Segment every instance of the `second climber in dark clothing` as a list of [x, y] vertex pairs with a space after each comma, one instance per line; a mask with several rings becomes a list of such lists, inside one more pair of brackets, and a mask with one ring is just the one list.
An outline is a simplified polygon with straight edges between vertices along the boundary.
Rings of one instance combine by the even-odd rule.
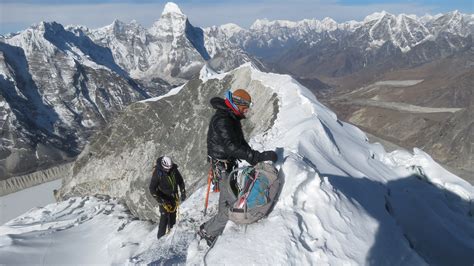
[[247, 91], [239, 89], [233, 92], [228, 91], [225, 99], [216, 97], [211, 99], [210, 103], [216, 111], [211, 119], [208, 131], [207, 140], [207, 149], [213, 173], [218, 180], [218, 185], [220, 189], [218, 212], [215, 216], [205, 223], [201, 225], [198, 234], [207, 241], [208, 245], [212, 246], [217, 238], [223, 231], [228, 220], [228, 211], [235, 201], [235, 196], [231, 194], [230, 189], [228, 189], [229, 183], [228, 177], [231, 172], [237, 165], [237, 160], [245, 160], [252, 165], [256, 164], [263, 161], [277, 161], [277, 154], [273, 151], [268, 151], [260, 152], [252, 149], [245, 139], [242, 129], [241, 120], [245, 119], [251, 105], [251, 98]]
[[[149, 188], [151, 195], [156, 199], [159, 204], [160, 214], [160, 219], [157, 237], [159, 238], [166, 234], [167, 229], [170, 230], [176, 222], [176, 214], [179, 201], [184, 201], [186, 198], [185, 184], [176, 164], [172, 162], [171, 158], [167, 156], [164, 156], [157, 159], [156, 165], [154, 169]], [[180, 193], [180, 198], [178, 194], [178, 186]]]

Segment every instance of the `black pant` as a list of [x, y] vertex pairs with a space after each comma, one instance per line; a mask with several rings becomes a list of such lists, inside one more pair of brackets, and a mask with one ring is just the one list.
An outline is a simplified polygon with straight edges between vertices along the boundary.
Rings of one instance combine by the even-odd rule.
[[161, 204], [160, 206], [160, 218], [159, 227], [158, 231], [157, 238], [161, 238], [162, 236], [166, 234], [167, 229], [170, 230], [175, 225], [176, 221], [176, 211], [171, 213], [167, 212]]
[[203, 226], [206, 232], [211, 236], [216, 237], [221, 235], [227, 223], [228, 219], [228, 215], [229, 209], [234, 203], [236, 199], [229, 188], [229, 175], [232, 171], [237, 165], [236, 162], [231, 162], [225, 163], [212, 160], [211, 162], [215, 176], [216, 174], [219, 178], [219, 183], [220, 189], [218, 209], [218, 213], [213, 217], [205, 223], [204, 222]]

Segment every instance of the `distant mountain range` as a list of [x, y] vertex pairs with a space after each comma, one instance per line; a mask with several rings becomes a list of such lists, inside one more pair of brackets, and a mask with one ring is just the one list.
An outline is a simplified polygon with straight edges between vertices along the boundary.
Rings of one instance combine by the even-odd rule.
[[231, 24], [213, 28], [217, 31], [221, 31], [227, 40], [238, 45], [251, 54], [256, 56], [268, 63], [273, 63], [280, 69], [301, 77], [309, 78], [321, 75], [335, 77], [347, 75], [372, 66], [382, 67], [386, 70], [398, 66], [414, 66], [467, 49], [472, 46], [472, 35], [474, 31], [474, 16], [455, 12], [431, 16], [420, 17], [402, 14], [397, 16], [384, 12], [372, 14], [360, 22], [352, 21], [339, 24], [327, 17], [321, 21], [317, 20], [304, 20], [296, 22], [280, 20], [274, 21], [258, 20], [247, 30]]
[[170, 88], [181, 84], [195, 76], [205, 64], [216, 71], [228, 71], [249, 60], [262, 69], [291, 74], [320, 96], [335, 97], [378, 81], [389, 72], [417, 67], [454, 56], [471, 53], [474, 27], [474, 15], [462, 14], [457, 11], [433, 16], [393, 15], [386, 12], [375, 13], [358, 22], [337, 23], [328, 17], [322, 20], [280, 21], [257, 20], [248, 30], [232, 24], [202, 28], [193, 26], [176, 4], [168, 3], [157, 21], [148, 30], [132, 20], [129, 24], [116, 20], [111, 25], [93, 30], [82, 26], [64, 26], [55, 22], [42, 22], [22, 32], [0, 37], [0, 145], [0, 179], [23, 174], [71, 160], [82, 150], [91, 135], [114, 119], [115, 115], [133, 102], [166, 93]]

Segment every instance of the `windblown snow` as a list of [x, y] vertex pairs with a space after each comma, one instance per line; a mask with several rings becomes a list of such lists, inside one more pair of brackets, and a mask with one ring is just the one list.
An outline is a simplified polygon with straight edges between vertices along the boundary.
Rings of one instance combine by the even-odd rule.
[[[276, 121], [270, 129], [250, 140], [251, 146], [258, 150], [278, 149], [280, 153], [277, 165], [285, 182], [278, 203], [268, 217], [254, 224], [243, 226], [229, 222], [223, 234], [209, 252], [193, 236], [199, 225], [215, 214], [217, 195], [212, 194], [210, 215], [203, 217], [204, 188], [200, 188], [181, 205], [177, 225], [162, 239], [156, 241], [156, 225], [143, 221], [134, 220], [120, 203], [108, 198], [75, 198], [28, 212], [0, 227], [0, 261], [10, 264], [29, 263], [142, 263], [235, 264], [306, 265], [310, 264], [351, 265], [371, 264], [380, 265], [392, 264], [411, 265], [415, 264], [470, 265], [474, 264], [474, 189], [470, 184], [445, 170], [420, 149], [414, 149], [413, 153], [398, 151], [387, 153], [381, 145], [369, 143], [365, 134], [356, 127], [338, 120], [335, 114], [319, 102], [312, 93], [289, 76], [260, 72], [247, 63], [241, 69], [249, 68], [252, 79], [273, 90], [278, 96], [280, 106]], [[202, 81], [213, 79], [212, 71], [202, 70]], [[218, 74], [219, 79], [226, 74]]]

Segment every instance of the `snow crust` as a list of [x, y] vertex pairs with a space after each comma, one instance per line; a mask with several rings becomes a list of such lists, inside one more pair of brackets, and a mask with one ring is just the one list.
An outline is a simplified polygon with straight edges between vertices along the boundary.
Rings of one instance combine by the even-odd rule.
[[[190, 265], [217, 264], [313, 265], [318, 264], [343, 265], [388, 264], [415, 265], [456, 263], [470, 265], [474, 263], [474, 189], [470, 184], [445, 170], [428, 155], [419, 149], [414, 149], [413, 153], [402, 151], [386, 152], [381, 144], [368, 142], [366, 135], [356, 127], [338, 120], [335, 114], [319, 102], [313, 94], [289, 76], [261, 72], [246, 64], [231, 73], [238, 75], [249, 72], [249, 87], [264, 85], [275, 93], [279, 102], [277, 119], [271, 128], [250, 140], [251, 147], [260, 151], [274, 149], [279, 153], [278, 169], [285, 182], [278, 203], [268, 217], [254, 224], [243, 226], [229, 222], [212, 250], [207, 250], [205, 244], [195, 239], [194, 233], [200, 225], [216, 212], [217, 194], [211, 194], [210, 214], [204, 218], [202, 211], [205, 187], [200, 188], [181, 205], [177, 226], [161, 240], [155, 239], [156, 228], [147, 222], [133, 221], [120, 204], [109, 199], [75, 198], [28, 213], [0, 227], [0, 260], [9, 263], [33, 263], [42, 257], [46, 263], [64, 263], [66, 257], [69, 263], [185, 263]], [[224, 74], [214, 75], [204, 68], [200, 73], [204, 81], [215, 78], [221, 79]], [[89, 256], [78, 256], [85, 252]]]

